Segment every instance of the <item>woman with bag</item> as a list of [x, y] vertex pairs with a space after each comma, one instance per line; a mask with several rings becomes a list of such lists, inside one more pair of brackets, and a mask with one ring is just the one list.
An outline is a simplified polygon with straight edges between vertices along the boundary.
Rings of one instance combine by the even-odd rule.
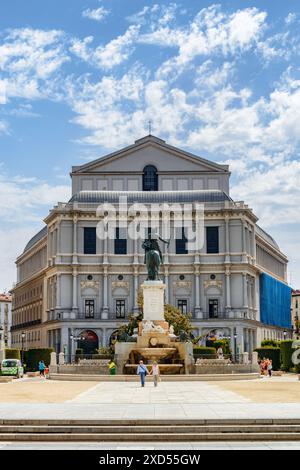
[[140, 360], [139, 363], [137, 370], [137, 375], [140, 375], [141, 385], [143, 388], [145, 384], [145, 378], [149, 373], [147, 368], [144, 364], [142, 360]]
[[152, 367], [151, 375], [152, 374], [153, 376], [154, 384], [155, 388], [156, 386], [157, 388], [158, 380], [160, 380], [160, 372], [158, 364], [156, 361], [154, 361]]

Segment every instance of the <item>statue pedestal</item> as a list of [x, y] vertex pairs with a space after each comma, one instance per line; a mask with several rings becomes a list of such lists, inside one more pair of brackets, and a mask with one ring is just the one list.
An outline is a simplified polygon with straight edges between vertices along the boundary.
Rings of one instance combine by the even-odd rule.
[[158, 321], [165, 321], [164, 316], [164, 291], [166, 286], [162, 281], [158, 280], [153, 281], [149, 280], [144, 282], [141, 286], [143, 293], [143, 320]]

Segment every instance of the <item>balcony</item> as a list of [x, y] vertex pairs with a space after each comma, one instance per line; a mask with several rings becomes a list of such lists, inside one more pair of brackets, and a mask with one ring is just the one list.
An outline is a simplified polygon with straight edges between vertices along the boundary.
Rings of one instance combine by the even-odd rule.
[[199, 318], [192, 317], [192, 321], [203, 320], [213, 320], [211, 321], [224, 320], [226, 321], [231, 320], [247, 320], [258, 321], [257, 318], [257, 313], [255, 310], [251, 309], [241, 309], [237, 310], [233, 310], [218, 312], [219, 313], [215, 316], [210, 315], [209, 312], [202, 312], [199, 316]]

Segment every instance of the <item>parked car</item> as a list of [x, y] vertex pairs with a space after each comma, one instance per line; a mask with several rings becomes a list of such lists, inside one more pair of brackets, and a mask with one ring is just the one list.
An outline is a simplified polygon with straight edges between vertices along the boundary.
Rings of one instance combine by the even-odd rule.
[[19, 378], [23, 377], [24, 373], [24, 369], [22, 365], [20, 360], [16, 359], [3, 359], [1, 365], [1, 374], [4, 376], [14, 376], [18, 378]]

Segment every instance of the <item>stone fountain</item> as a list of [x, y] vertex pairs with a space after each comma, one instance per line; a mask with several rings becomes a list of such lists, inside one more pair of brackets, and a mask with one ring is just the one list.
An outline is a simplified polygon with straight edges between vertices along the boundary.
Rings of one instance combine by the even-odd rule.
[[142, 359], [150, 368], [153, 361], [157, 361], [159, 365], [162, 374], [187, 373], [193, 373], [194, 364], [192, 344], [188, 343], [179, 342], [174, 333], [173, 327], [166, 322], [164, 316], [164, 294], [165, 284], [159, 280], [147, 280], [141, 286], [143, 293], [144, 306], [143, 309], [143, 319], [139, 324], [138, 328], [134, 335], [136, 342], [121, 343], [121, 342], [116, 343], [115, 350], [115, 357], [117, 364], [119, 374], [126, 373], [135, 373], [138, 362]]

